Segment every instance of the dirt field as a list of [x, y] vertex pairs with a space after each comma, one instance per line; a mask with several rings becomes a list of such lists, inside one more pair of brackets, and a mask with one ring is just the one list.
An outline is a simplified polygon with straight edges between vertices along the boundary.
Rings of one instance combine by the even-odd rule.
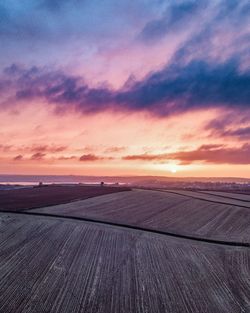
[[228, 192], [214, 191], [202, 191], [202, 193], [210, 194], [220, 196], [224, 198], [235, 199], [240, 200], [246, 202], [250, 202], [250, 195], [246, 194], [241, 194]]
[[[75, 189], [47, 189], [48, 187], [29, 189], [27, 193], [5, 198], [11, 210], [19, 210], [19, 214], [11, 213], [0, 213], [0, 312], [7, 313], [59, 312], [118, 313], [126, 312], [133, 313], [201, 313], [246, 313], [250, 312], [250, 247], [242, 247], [240, 243], [250, 243], [250, 208], [224, 202], [224, 200], [246, 204], [248, 199], [229, 194], [193, 193], [178, 191], [177, 193], [147, 190], [136, 190], [128, 191], [114, 187], [79, 187]], [[203, 241], [191, 240], [152, 233], [146, 229], [152, 229], [201, 238]], [[38, 206], [49, 201], [63, 201], [73, 202], [40, 208], [24, 210], [32, 205]], [[80, 220], [70, 220], [72, 216], [107, 221], [106, 225]], [[109, 222], [138, 226], [146, 230], [137, 230], [125, 227], [108, 225]], [[56, 214], [63, 217], [40, 216], [35, 214]], [[223, 240], [225, 244], [219, 242], [207, 243], [208, 238], [215, 240]], [[26, 199], [23, 208], [17, 205], [22, 199]], [[80, 196], [83, 200], [75, 201]]]
[[21, 210], [53, 205], [70, 202], [81, 199], [85, 199], [97, 196], [102, 195], [124, 191], [127, 191], [131, 189], [125, 187], [95, 186], [56, 186], [51, 185], [47, 186], [31, 188], [27, 188], [10, 190], [0, 190], [0, 210], [23, 211]]
[[219, 240], [242, 242], [250, 243], [250, 209], [244, 207], [201, 200], [191, 197], [173, 193], [145, 190], [133, 190], [133, 191], [107, 195], [84, 200], [62, 205], [32, 210], [35, 213], [45, 213], [92, 218], [94, 219], [114, 222], [171, 232], [175, 233]]
[[250, 201], [245, 200], [250, 199], [250, 195], [246, 195], [236, 194], [237, 195], [236, 197], [233, 193], [230, 197], [230, 193], [216, 194], [216, 192], [210, 192], [200, 191], [178, 190], [164, 190], [170, 193], [192, 197], [196, 199], [205, 200], [212, 202], [214, 202], [224, 204], [234, 205], [236, 206], [245, 207], [250, 209]]
[[235, 313], [250, 312], [250, 249], [200, 243], [187, 240], [169, 238], [168, 236], [153, 235], [146, 232], [128, 230], [121, 228], [96, 225], [92, 223], [65, 221], [47, 217], [15, 215], [1, 213], [0, 223], [0, 313], [60, 312], [117, 313], [123, 312], [138, 313], [150, 312], [175, 313]]

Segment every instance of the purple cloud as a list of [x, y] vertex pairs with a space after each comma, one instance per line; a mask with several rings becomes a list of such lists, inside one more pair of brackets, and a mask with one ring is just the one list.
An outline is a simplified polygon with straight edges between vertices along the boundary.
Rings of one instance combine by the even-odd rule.
[[[74, 76], [67, 75], [60, 71], [53, 71], [43, 68], [17, 69], [15, 65], [5, 69], [6, 76], [11, 79], [16, 102], [23, 101], [30, 101], [34, 99], [41, 99], [45, 100], [49, 103], [56, 105], [59, 111], [66, 111], [71, 108], [87, 113], [93, 113], [109, 109], [123, 111], [147, 111], [154, 115], [163, 116], [185, 112], [191, 110], [196, 110], [204, 108], [220, 107], [231, 109], [247, 109], [250, 105], [250, 72], [246, 71], [242, 72], [236, 61], [232, 60], [223, 64], [211, 64], [201, 61], [194, 61], [186, 65], [170, 65], [157, 72], [151, 74], [141, 81], [135, 83], [128, 88], [123, 88], [117, 91], [112, 90], [106, 87], [92, 88], [85, 84], [83, 78]], [[12, 73], [12, 68], [14, 68], [14, 73]]]
[[219, 118], [215, 119], [211, 121], [205, 125], [204, 130], [209, 131], [211, 137], [217, 136], [218, 137], [233, 137], [239, 140], [245, 141], [250, 139], [250, 112], [249, 110], [245, 110], [245, 114], [243, 115], [235, 115], [234, 111]]
[[12, 159], [15, 161], [19, 161], [23, 159], [23, 156], [22, 155], [18, 155]]
[[30, 159], [33, 160], [38, 161], [36, 160], [41, 160], [47, 155], [44, 153], [38, 152], [34, 154], [33, 154]]

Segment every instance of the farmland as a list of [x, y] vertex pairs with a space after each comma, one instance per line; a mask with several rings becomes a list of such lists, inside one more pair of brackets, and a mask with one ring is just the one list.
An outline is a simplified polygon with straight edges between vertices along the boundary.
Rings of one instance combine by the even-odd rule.
[[[64, 203], [42, 207], [44, 203], [51, 203], [48, 188], [36, 188], [30, 201], [25, 193], [26, 202], [18, 205], [17, 196], [10, 207], [3, 206], [4, 200], [0, 198], [2, 205], [0, 216], [0, 313], [41, 313], [45, 312], [60, 313], [74, 312], [103, 313], [155, 313], [206, 313], [250, 313], [250, 210], [246, 205], [248, 195], [230, 194], [218, 194], [182, 191], [150, 190], [103, 187], [81, 189], [80, 201], [78, 185], [75, 191], [67, 194], [71, 187], [61, 194]], [[57, 199], [60, 194], [59, 189], [50, 189]], [[239, 205], [224, 203], [224, 199], [236, 201]]]
[[180, 190], [166, 190], [166, 191], [174, 194], [188, 196], [197, 199], [213, 202], [224, 204], [226, 204], [250, 208], [250, 195], [240, 194], [233, 194], [222, 192], [223, 193], [218, 192], [202, 191], [196, 192], [198, 191]]
[[115, 312], [183, 312], [232, 313], [249, 312], [250, 300], [249, 272], [250, 268], [250, 252], [249, 248], [228, 247], [170, 238], [166, 236], [154, 235], [139, 231], [129, 231], [124, 228], [102, 226], [84, 222], [75, 222], [47, 217], [12, 215], [2, 213], [1, 218], [0, 269], [0, 312], [10, 313], [35, 312]]
[[64, 203], [81, 199], [85, 199], [96, 196], [106, 194], [124, 191], [128, 191], [130, 188], [122, 187], [111, 187], [107, 186], [103, 187], [95, 186], [75, 186], [49, 185], [47, 186], [39, 187], [8, 190], [0, 190], [0, 210], [21, 211], [25, 209], [35, 208], [40, 207], [57, 204]]
[[216, 195], [224, 198], [235, 199], [240, 200], [246, 202], [250, 202], [250, 194], [245, 194], [243, 193], [241, 194], [229, 192], [213, 191], [202, 191], [202, 193]]
[[[127, 224], [153, 229], [198, 237], [229, 241], [244, 242], [250, 243], [250, 209], [246, 207], [242, 207], [234, 205], [226, 204], [219, 203], [215, 200], [209, 201], [200, 200], [186, 195], [186, 190], [181, 194], [148, 190], [133, 190], [133, 191], [111, 194], [71, 203], [32, 210], [35, 213], [43, 213], [56, 214], [66, 216], [74, 216]], [[204, 195], [211, 198], [214, 196], [208, 195]]]

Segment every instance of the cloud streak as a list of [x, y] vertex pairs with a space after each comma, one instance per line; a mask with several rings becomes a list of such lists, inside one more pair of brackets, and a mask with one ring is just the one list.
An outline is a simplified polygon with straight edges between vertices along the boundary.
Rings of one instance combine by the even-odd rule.
[[194, 150], [186, 151], [182, 151], [173, 153], [157, 154], [148, 154], [132, 155], [124, 156], [122, 160], [131, 161], [160, 162], [160, 163], [174, 160], [179, 162], [179, 164], [183, 165], [187, 165], [195, 162], [219, 164], [250, 164], [250, 144], [245, 144], [240, 147], [234, 148], [230, 147], [226, 147], [222, 145], [203, 145], [198, 148]]
[[39, 161], [43, 159], [46, 155], [45, 153], [38, 152], [34, 154], [30, 157], [30, 160], [35, 161]]
[[186, 65], [181, 66], [176, 64], [168, 66], [162, 70], [151, 74], [141, 81], [134, 83], [129, 89], [125, 88], [115, 91], [104, 86], [100, 87], [92, 88], [85, 84], [83, 78], [74, 76], [67, 75], [60, 71], [52, 71], [35, 67], [28, 69], [22, 69], [15, 65], [5, 69], [4, 74], [6, 75], [1, 80], [8, 78], [11, 82], [12, 90], [16, 102], [31, 101], [37, 99], [46, 100], [48, 104], [52, 104], [56, 105], [59, 112], [66, 111], [71, 108], [86, 113], [91, 113], [100, 112], [106, 110], [131, 111], [146, 111], [157, 116], [167, 116], [192, 110], [204, 109], [217, 107], [239, 109], [247, 109], [250, 105], [250, 71], [241, 72], [236, 61], [231, 60], [223, 64], [211, 64], [201, 61], [193, 61]]
[[84, 162], [93, 162], [100, 161], [109, 160], [113, 160], [113, 157], [106, 157], [93, 154], [86, 154], [82, 155], [79, 159], [79, 161]]
[[192, 1], [188, 1], [184, 2], [178, 3], [173, 3], [168, 6], [165, 11], [160, 18], [149, 21], [144, 27], [138, 37], [140, 39], [146, 42], [150, 42], [155, 41], [161, 39], [169, 33], [172, 32], [178, 32], [189, 24], [191, 19], [198, 13], [200, 13], [201, 9], [206, 7], [207, 1], [202, 2]]
[[211, 121], [204, 126], [204, 130], [210, 132], [209, 136], [212, 137], [226, 138], [229, 137], [239, 140], [245, 141], [249, 139], [250, 137], [250, 111], [246, 109], [244, 116], [241, 115], [235, 116], [235, 112], [230, 112], [230, 113], [218, 118]]
[[23, 156], [22, 155], [18, 155], [13, 158], [14, 161], [19, 161], [23, 160]]
[[49, 153], [56, 153], [65, 151], [67, 148], [67, 146], [62, 146], [50, 145], [52, 146], [46, 145], [34, 145], [30, 147], [26, 147], [25, 149], [32, 152]]

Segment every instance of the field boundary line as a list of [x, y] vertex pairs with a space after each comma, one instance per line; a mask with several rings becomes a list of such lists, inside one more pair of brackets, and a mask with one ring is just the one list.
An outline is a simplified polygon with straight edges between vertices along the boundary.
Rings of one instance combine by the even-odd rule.
[[66, 216], [58, 214], [42, 213], [38, 213], [26, 211], [26, 212], [20, 211], [22, 212], [4, 211], [0, 210], [0, 213], [7, 214], [19, 215], [23, 215], [43, 217], [48, 217], [62, 219], [66, 220], [79, 221], [97, 224], [116, 227], [119, 228], [131, 229], [133, 230], [140, 231], [176, 238], [189, 240], [198, 242], [202, 242], [210, 244], [229, 246], [240, 247], [245, 247], [250, 248], [250, 243], [245, 242], [229, 241], [213, 239], [188, 235], [186, 235], [149, 228], [146, 228], [134, 225], [127, 224], [95, 219], [93, 218], [82, 217], [70, 216]]
[[250, 200], [242, 199], [235, 198], [233, 197], [227, 196], [216, 194], [213, 193], [208, 191], [209, 192], [203, 191], [196, 191], [194, 192], [200, 193], [206, 195], [210, 195], [220, 197], [222, 198], [235, 200], [244, 202], [249, 203], [250, 203]]
[[[232, 206], [243, 208], [250, 210], [250, 207], [239, 204], [233, 204], [225, 202], [206, 199], [190, 195], [182, 194], [181, 192], [169, 190], [161, 189], [147, 189], [150, 190], [158, 191], [162, 192], [175, 194], [190, 198], [199, 200], [208, 202], [222, 204]], [[237, 200], [240, 201], [242, 200]]]

